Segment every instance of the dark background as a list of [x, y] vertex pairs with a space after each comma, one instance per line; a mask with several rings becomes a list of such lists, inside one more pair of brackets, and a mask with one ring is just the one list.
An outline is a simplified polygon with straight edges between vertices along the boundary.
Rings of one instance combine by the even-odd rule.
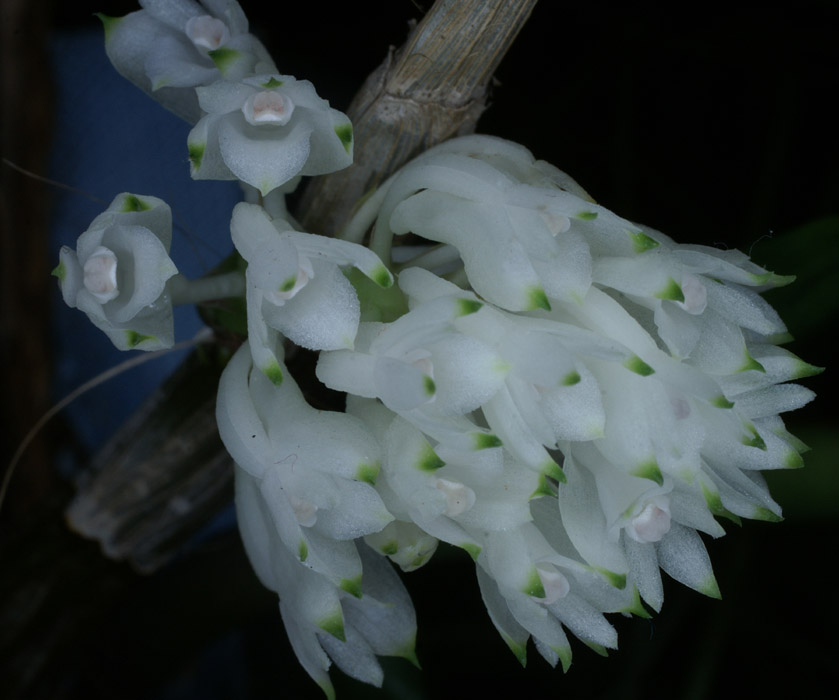
[[[740, 248], [778, 273], [799, 275], [797, 283], [769, 295], [796, 338], [789, 347], [814, 365], [834, 365], [839, 218], [839, 150], [834, 102], [839, 86], [839, 9], [835, 3], [802, 3], [791, 9], [680, 9], [678, 14], [590, 5], [582, 7], [542, 0], [500, 68], [479, 131], [517, 140], [576, 178], [598, 201], [626, 217], [660, 229], [678, 241]], [[568, 674], [550, 669], [532, 649], [528, 669], [522, 670], [491, 626], [480, 599], [469, 559], [442, 548], [427, 567], [406, 577], [418, 613], [420, 673], [401, 660], [385, 661], [385, 688], [379, 692], [333, 672], [339, 698], [444, 698], [485, 693], [574, 698], [711, 698], [743, 691], [749, 698], [832, 697], [837, 683], [835, 631], [839, 617], [834, 601], [839, 480], [834, 470], [837, 418], [830, 372], [807, 382], [821, 397], [787, 421], [792, 431], [814, 447], [802, 471], [770, 475], [775, 497], [786, 509], [783, 524], [748, 522], [708, 545], [724, 600], [715, 602], [675, 584], [666, 586], [664, 610], [650, 621], [617, 619], [622, 648], [604, 660], [574, 641], [574, 663]], [[82, 560], [109, 584], [98, 616], [79, 623], [66, 610], [85, 599], [85, 590], [68, 586], [77, 598], [50, 598], [57, 631], [46, 624], [8, 643], [36, 651], [38, 639], [62, 636], [61, 653], [31, 681], [32, 697], [93, 698], [316, 698], [322, 695], [298, 665], [286, 641], [274, 598], [253, 579], [234, 532], [198, 543], [188, 555], [151, 577], [137, 577], [124, 566], [104, 563], [91, 543]], [[281, 71], [311, 80], [335, 108], [344, 109], [358, 86], [428, 3], [359, 1], [355, 3], [243, 3], [255, 32], [264, 40]], [[70, 444], [75, 459], [83, 461], [93, 436], [79, 441], [72, 417], [58, 423], [40, 458], [24, 463], [9, 499], [14, 523], [27, 522], [25, 503], [44, 501], [67, 486], [50, 475], [55, 446]], [[43, 3], [45, 31], [32, 42], [98, 29], [93, 10], [117, 16], [136, 8], [132, 3]], [[0, 578], [8, 577], [28, 551], [6, 548]], [[52, 190], [39, 185], [39, 201], [49, 211]], [[60, 515], [39, 526], [61, 530]], [[51, 83], [35, 80], [32, 90], [47, 90]], [[46, 250], [47, 271], [58, 250]], [[123, 188], [97, 194], [107, 200]], [[18, 606], [34, 604], [22, 593]]]

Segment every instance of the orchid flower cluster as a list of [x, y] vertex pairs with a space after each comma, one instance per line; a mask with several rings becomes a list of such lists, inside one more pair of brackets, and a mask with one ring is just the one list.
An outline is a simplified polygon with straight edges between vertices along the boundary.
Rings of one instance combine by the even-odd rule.
[[[789, 382], [819, 371], [779, 346], [787, 329], [760, 292], [792, 281], [766, 271], [737, 251], [677, 243], [661, 233], [625, 220], [597, 203], [571, 178], [518, 145], [488, 136], [465, 136], [432, 148], [401, 169], [362, 202], [338, 238], [301, 231], [282, 200], [302, 176], [333, 172], [352, 162], [352, 125], [307, 83], [279, 73], [234, 0], [140, 0], [143, 9], [122, 18], [104, 18], [107, 52], [118, 71], [194, 125], [187, 143], [193, 178], [239, 179], [252, 195], [231, 212], [231, 241], [247, 264], [246, 272], [188, 282], [170, 260], [171, 213], [156, 197], [122, 193], [79, 239], [77, 250], [63, 249], [57, 273], [66, 303], [79, 308], [122, 349], [155, 350], [173, 345], [172, 304], [228, 296], [246, 297], [248, 336], [222, 373], [217, 406], [218, 431], [236, 464], [236, 504], [242, 539], [260, 581], [279, 595], [282, 618], [300, 663], [329, 696], [331, 662], [363, 682], [382, 682], [378, 654], [415, 658], [416, 621], [410, 599], [392, 564], [408, 572], [427, 564], [442, 540], [474, 559], [481, 596], [498, 633], [523, 664], [529, 639], [548, 663], [568, 669], [572, 654], [567, 632], [598, 650], [617, 647], [616, 633], [606, 613], [646, 614], [663, 606], [662, 572], [709, 597], [720, 595], [701, 535], [723, 536], [719, 518], [778, 520], [782, 511], [770, 495], [760, 470], [800, 467], [804, 445], [787, 431], [779, 415], [811, 401], [812, 391]], [[345, 411], [320, 411], [310, 406], [284, 362], [291, 345], [319, 352], [315, 380], [346, 395]]]

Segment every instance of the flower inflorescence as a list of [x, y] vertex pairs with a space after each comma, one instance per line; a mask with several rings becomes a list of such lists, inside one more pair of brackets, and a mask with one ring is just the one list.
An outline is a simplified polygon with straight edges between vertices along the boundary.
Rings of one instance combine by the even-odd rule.
[[[708, 596], [720, 594], [700, 532], [715, 538], [725, 533], [717, 518], [780, 519], [760, 471], [800, 466], [804, 446], [787, 431], [779, 415], [811, 401], [812, 391], [789, 382], [819, 371], [780, 347], [787, 329], [760, 292], [792, 281], [762, 269], [738, 251], [679, 244], [661, 233], [627, 221], [597, 203], [571, 178], [518, 145], [488, 136], [461, 137], [431, 149], [402, 168], [368, 198], [336, 239], [299, 231], [282, 200], [302, 176], [332, 172], [353, 160], [350, 121], [318, 97], [310, 83], [279, 74], [234, 1], [146, 2], [139, 13], [105, 20], [107, 52], [119, 71], [195, 125], [188, 139], [192, 177], [238, 179], [260, 193], [232, 211], [231, 238], [244, 261], [248, 338], [223, 371], [216, 413], [221, 436], [236, 465], [236, 503], [242, 539], [259, 580], [278, 594], [285, 627], [302, 666], [330, 694], [330, 661], [358, 679], [379, 685], [383, 677], [376, 655], [414, 656], [416, 621], [407, 591], [387, 560], [410, 572], [429, 561], [441, 541], [462, 549], [474, 560], [482, 598], [498, 633], [523, 662], [529, 638], [549, 664], [572, 662], [568, 631], [594, 648], [615, 648], [618, 638], [605, 613], [646, 614], [663, 606], [662, 572]], [[172, 344], [171, 297], [193, 300], [168, 257], [172, 223], [167, 205], [153, 197], [123, 194], [80, 237], [77, 252], [64, 248], [57, 272], [66, 302], [83, 310], [121, 348], [154, 349]], [[315, 381], [347, 395], [345, 411], [319, 411], [309, 406], [283, 359], [290, 343], [319, 353]]]

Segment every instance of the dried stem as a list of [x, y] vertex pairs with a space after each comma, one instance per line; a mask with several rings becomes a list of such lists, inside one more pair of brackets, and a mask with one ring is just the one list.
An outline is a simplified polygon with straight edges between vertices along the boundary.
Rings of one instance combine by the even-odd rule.
[[313, 180], [302, 197], [299, 217], [306, 231], [329, 235], [338, 234], [351, 216], [358, 201], [412, 157], [453, 136], [472, 132], [485, 106], [488, 87], [493, 73], [532, 11], [537, 0], [438, 0], [413, 31], [403, 47], [389, 55], [377, 70], [370, 75], [347, 110], [354, 126], [355, 154], [354, 164], [347, 169]]

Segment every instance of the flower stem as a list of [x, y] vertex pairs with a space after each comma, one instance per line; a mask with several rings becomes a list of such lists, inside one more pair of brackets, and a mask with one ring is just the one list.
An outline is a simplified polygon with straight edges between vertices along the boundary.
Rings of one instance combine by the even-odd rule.
[[364, 199], [362, 199], [360, 205], [344, 228], [337, 236], [338, 238], [359, 244], [363, 242], [364, 236], [376, 217], [395, 177], [392, 176]]
[[190, 280], [179, 274], [170, 279], [170, 288], [173, 304], [196, 304], [214, 299], [226, 298], [243, 296], [245, 292], [245, 281], [242, 272], [231, 272], [215, 276], [205, 277], [194, 280]]

